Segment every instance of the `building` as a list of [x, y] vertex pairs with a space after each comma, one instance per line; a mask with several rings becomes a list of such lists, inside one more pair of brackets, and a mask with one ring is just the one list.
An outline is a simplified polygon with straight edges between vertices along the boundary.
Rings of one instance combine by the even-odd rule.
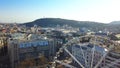
[[105, 66], [102, 67], [107, 68], [120, 68], [120, 44], [116, 45], [115, 46], [109, 53], [105, 58], [104, 63], [105, 61]]
[[[98, 62], [102, 56], [106, 53], [106, 49], [100, 46], [89, 43], [84, 43], [80, 44], [74, 45], [72, 47], [72, 53], [74, 57], [76, 57], [77, 60], [84, 66], [86, 67], [84, 68], [87, 68], [94, 67]], [[80, 67], [79, 66], [76, 62], [77, 61], [73, 61], [73, 63], [76, 67]], [[104, 65], [104, 62], [103, 63]]]
[[9, 34], [3, 33], [5, 34], [1, 33], [0, 36], [0, 68], [11, 68], [10, 64], [10, 60], [8, 50], [8, 40], [10, 36]]
[[56, 41], [53, 39], [49, 39], [45, 38], [47, 39], [38, 39], [34, 40], [36, 39], [32, 40], [10, 40], [9, 43], [9, 49], [11, 62], [12, 68], [16, 68], [20, 62], [27, 58], [31, 58], [36, 59], [42, 56], [46, 57], [49, 61], [52, 61], [53, 60], [53, 56], [55, 56], [56, 48]]

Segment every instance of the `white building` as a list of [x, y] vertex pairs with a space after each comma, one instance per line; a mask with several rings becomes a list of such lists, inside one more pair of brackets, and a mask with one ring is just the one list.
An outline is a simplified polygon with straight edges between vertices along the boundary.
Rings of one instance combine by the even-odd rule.
[[[78, 61], [84, 66], [86, 67], [84, 68], [88, 68], [92, 67], [92, 68], [97, 64], [100, 59], [106, 52], [105, 48], [101, 47], [100, 46], [88, 43], [83, 43], [85, 44], [81, 44], [73, 45], [72, 48], [72, 52], [73, 56], [75, 56]], [[75, 67], [80, 67], [78, 66], [80, 65], [76, 64], [75, 60], [73, 63], [77, 66]], [[104, 62], [103, 63], [104, 65]], [[102, 65], [102, 64], [101, 63], [101, 65]]]

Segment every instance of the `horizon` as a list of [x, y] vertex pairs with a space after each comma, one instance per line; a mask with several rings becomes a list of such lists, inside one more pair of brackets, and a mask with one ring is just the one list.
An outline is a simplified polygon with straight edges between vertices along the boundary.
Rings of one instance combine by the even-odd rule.
[[[48, 18], [46, 17], [46, 18], [39, 18], [31, 21], [28, 21], [28, 22], [21, 22], [21, 23], [18, 22], [2, 22], [0, 21], [0, 24], [4, 24], [5, 23], [5, 24], [14, 24], [14, 23], [17, 23], [17, 24], [24, 24], [25, 23], [33, 22], [33, 21], [39, 20], [39, 19], [63, 19], [64, 20], [80, 21], [81, 20], [65, 19], [65, 18], [53, 18], [51, 17], [51, 18]], [[89, 22], [103, 23], [103, 24], [108, 24], [115, 21], [112, 21], [108, 23], [98, 22], [97, 21], [88, 21]], [[87, 20], [86, 20], [87, 21]], [[83, 22], [84, 22], [84, 21]]]
[[55, 0], [0, 0], [0, 18], [0, 22], [9, 23], [24, 23], [33, 21], [37, 19], [46, 18], [59, 18], [71, 20], [84, 21], [90, 21], [104, 23], [109, 23], [113, 21], [119, 21], [120, 19], [120, 12], [119, 8], [120, 4], [120, 0], [73, 0]]

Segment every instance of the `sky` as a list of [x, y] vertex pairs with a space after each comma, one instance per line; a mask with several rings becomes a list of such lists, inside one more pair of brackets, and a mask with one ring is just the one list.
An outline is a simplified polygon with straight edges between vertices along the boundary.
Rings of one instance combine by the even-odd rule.
[[104, 23], [108, 23], [112, 21], [119, 21], [120, 19], [120, 0], [0, 0], [0, 22], [5, 23], [23, 23], [33, 21], [37, 19], [44, 18], [59, 18], [75, 20], [82, 21], [94, 21]]

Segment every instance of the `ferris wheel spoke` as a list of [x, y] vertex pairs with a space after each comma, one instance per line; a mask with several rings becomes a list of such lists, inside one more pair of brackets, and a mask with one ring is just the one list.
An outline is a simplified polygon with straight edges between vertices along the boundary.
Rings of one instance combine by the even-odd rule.
[[64, 49], [71, 57], [72, 58], [83, 68], [86, 68], [73, 56], [65, 47]]
[[92, 59], [91, 64], [91, 68], [93, 67], [94, 56], [95, 48], [95, 44], [94, 47], [92, 50]]
[[110, 67], [118, 63], [119, 61], [120, 63], [120, 59], [116, 59], [113, 63], [112, 61], [111, 63], [106, 65], [105, 68], [108, 67]]
[[88, 63], [85, 56], [82, 48], [81, 49], [81, 45], [80, 48], [82, 53], [82, 57], [83, 57], [85, 61], [85, 65], [87, 66], [87, 62]]
[[106, 56], [109, 52], [109, 51], [115, 46], [111, 45], [107, 52], [101, 57], [100, 61], [98, 61], [98, 62], [95, 66], [94, 68], [97, 68]]
[[[110, 65], [111, 61], [110, 60], [106, 60], [106, 63], [107, 61]], [[115, 65], [120, 66], [119, 64], [115, 64]], [[113, 61], [113, 63], [114, 63], [114, 62]], [[106, 64], [106, 66], [107, 66], [107, 65]]]
[[[98, 68], [100, 64], [101, 64], [103, 60], [107, 58], [106, 56], [109, 55], [107, 54], [112, 52], [108, 52], [112, 50], [111, 49], [115, 46], [113, 45], [109, 45], [109, 47], [106, 47], [106, 43], [105, 42], [109, 39], [107, 39], [102, 37], [102, 38], [98, 36], [99, 37], [95, 36], [90, 36], [90, 40], [89, 43], [94, 45], [92, 46], [93, 47], [89, 50], [91, 55], [90, 55], [89, 59], [87, 58], [89, 54], [86, 53], [82, 47], [81, 45], [79, 49], [79, 51], [82, 53], [80, 53], [82, 60], [78, 60], [80, 59], [79, 58], [73, 55], [67, 48], [68, 47], [77, 43], [77, 44], [82, 42], [83, 39], [81, 39], [86, 37], [87, 36], [83, 36], [79, 37], [74, 37], [74, 38], [70, 40], [69, 39], [67, 43], [63, 44], [63, 45], [56, 54], [56, 57], [58, 57], [59, 57], [61, 52], [63, 52], [63, 49], [77, 64], [78, 62], [78, 66], [79, 65], [83, 68]], [[100, 45], [100, 47], [104, 47], [107, 48], [103, 54], [100, 54], [100, 58], [99, 59], [95, 61], [94, 59], [95, 59], [97, 51], [96, 53], [96, 45]], [[104, 68], [114, 67], [114, 64], [116, 68], [118, 67], [116, 66], [120, 66], [119, 64], [117, 64], [120, 60], [116, 60], [114, 59], [115, 62], [110, 62], [106, 60], [105, 61], [105, 62], [109, 62], [110, 63], [105, 66], [105, 65], [101, 66]], [[57, 59], [59, 58], [56, 58], [56, 59], [55, 62], [70, 68], [76, 68], [78, 67], [73, 67], [75, 66], [68, 63], [64, 62], [60, 60]], [[119, 56], [119, 54], [113, 53], [115, 55]], [[84, 64], [82, 64], [82, 62], [83, 60]], [[102, 39], [103, 42], [101, 42]], [[107, 57], [109, 58], [110, 58], [112, 57]], [[106, 41], [104, 41], [105, 39]], [[111, 44], [113, 44], [112, 42]], [[90, 58], [90, 62], [89, 60]]]
[[[92, 46], [94, 46], [92, 50], [92, 59], [91, 64], [91, 68], [93, 68], [93, 63], [94, 59], [95, 47], [95, 42], [93, 42], [94, 45]], [[95, 36], [95, 40], [96, 42], [96, 38]]]

